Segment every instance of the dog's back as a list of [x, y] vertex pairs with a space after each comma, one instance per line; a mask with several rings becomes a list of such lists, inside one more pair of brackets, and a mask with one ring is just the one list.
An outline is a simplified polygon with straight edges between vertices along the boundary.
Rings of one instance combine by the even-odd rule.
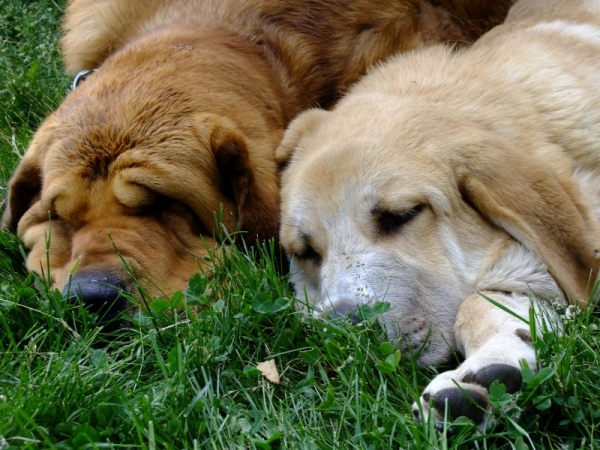
[[572, 19], [576, 21], [580, 21], [584, 18], [592, 21], [597, 20], [600, 15], [600, 4], [595, 0], [576, 0], [572, 1], [558, 0], [547, 0], [543, 1], [535, 0], [519, 0], [511, 9], [506, 18], [505, 23], [520, 22], [530, 19], [538, 21], [543, 17], [550, 19], [554, 18], [563, 20]]
[[484, 32], [504, 19], [511, 1], [445, 0], [435, 4], [419, 0], [294, 0], [287, 1], [267, 0], [205, 0], [201, 1], [179, 0], [112, 1], [72, 0], [67, 7], [64, 25], [65, 35], [62, 41], [63, 54], [67, 70], [72, 74], [97, 67], [110, 55], [139, 36], [166, 26], [193, 23], [200, 29], [216, 29], [228, 31], [261, 46], [266, 57], [287, 86], [296, 91], [300, 108], [315, 105], [328, 106], [373, 64], [392, 54], [439, 42], [459, 44], [472, 42]]
[[[503, 80], [522, 98], [514, 99], [514, 103], [529, 105], [521, 114], [533, 114], [530, 121], [523, 119], [521, 123], [534, 122], [546, 136], [547, 140], [561, 148], [573, 165], [572, 171], [580, 171], [576, 176], [588, 177], [580, 172], [593, 170], [596, 177], [600, 176], [600, 2], [591, 0], [559, 0], [545, 1], [521, 0], [509, 13], [506, 24], [492, 31], [482, 38], [471, 50], [473, 59], [487, 59], [492, 65], [497, 80]], [[600, 182], [593, 189], [596, 198], [600, 198]], [[557, 161], [557, 170], [566, 166]], [[596, 216], [600, 218], [600, 208], [596, 208]]]
[[[356, 93], [380, 90], [406, 97], [417, 93], [430, 96], [435, 92], [435, 96], [452, 105], [457, 114], [479, 123], [485, 123], [515, 145], [541, 152], [545, 147], [538, 145], [543, 141], [563, 148], [557, 153], [573, 161], [576, 167], [595, 167], [600, 178], [598, 147], [600, 140], [600, 2], [579, 0], [552, 0], [548, 2], [532, 0], [521, 0], [511, 9], [505, 24], [491, 30], [465, 51], [453, 54], [449, 49], [439, 46], [395, 58], [393, 71], [384, 68], [372, 70], [382, 74], [376, 77], [367, 77], [351, 91]], [[552, 160], [543, 155], [538, 155], [555, 165], [555, 169], [562, 170], [571, 163], [556, 157]], [[401, 80], [414, 80], [408, 84]]]

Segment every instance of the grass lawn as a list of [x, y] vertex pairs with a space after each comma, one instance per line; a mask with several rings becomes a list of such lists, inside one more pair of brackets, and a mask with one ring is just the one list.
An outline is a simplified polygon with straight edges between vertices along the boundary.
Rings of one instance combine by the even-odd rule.
[[[495, 425], [481, 435], [469, 421], [458, 419], [440, 433], [430, 424], [415, 424], [409, 406], [439, 368], [415, 366], [413, 359], [386, 342], [376, 319], [379, 305], [365, 312], [369, 319], [359, 325], [308, 318], [296, 312], [293, 296], [285, 276], [275, 266], [272, 249], [265, 247], [256, 250], [262, 257], [242, 252], [214, 255], [215, 267], [210, 278], [200, 273], [191, 278], [188, 290], [170, 298], [150, 301], [150, 312], [134, 316], [131, 327], [110, 338], [100, 332], [95, 317], [78, 306], [66, 303], [59, 292], [49, 289], [45, 282], [24, 271], [24, 248], [12, 234], [0, 232], [0, 450], [16, 448], [77, 448], [404, 449], [507, 448], [572, 449], [600, 447], [600, 370], [598, 316], [587, 311], [565, 319], [563, 336], [543, 332], [535, 342], [540, 362], [537, 374], [523, 368], [523, 392], [508, 396], [501, 385], [492, 385]], [[64, 75], [57, 48], [63, 0], [24, 1], [0, 0], [0, 199], [6, 195], [6, 182], [38, 124], [65, 96], [71, 81]], [[281, 377], [278, 385], [264, 378], [256, 365], [272, 359]]]

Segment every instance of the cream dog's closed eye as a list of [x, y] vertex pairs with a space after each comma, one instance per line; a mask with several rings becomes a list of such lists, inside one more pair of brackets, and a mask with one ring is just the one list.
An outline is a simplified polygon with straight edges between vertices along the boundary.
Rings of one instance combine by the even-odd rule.
[[527, 320], [532, 306], [541, 320], [552, 316], [549, 303], [568, 300], [584, 306], [597, 280], [600, 256], [600, 3], [577, 1], [520, 1], [514, 6], [505, 25], [496, 28], [468, 50], [455, 53], [441, 46], [397, 57], [371, 72], [330, 112], [311, 110], [293, 121], [276, 155], [283, 168], [281, 241], [292, 261], [292, 279], [299, 297], [307, 296], [317, 314], [349, 315], [361, 304], [381, 300], [391, 303], [384, 320], [390, 337], [418, 354], [421, 364], [446, 362], [456, 349], [467, 358], [456, 370], [442, 373], [431, 382], [413, 409], [418, 419], [432, 415], [437, 422], [442, 421], [446, 403], [451, 417], [466, 415], [483, 424], [489, 410], [487, 388], [497, 378], [513, 393], [521, 387], [520, 363], [536, 365], [527, 324], [483, 298], [487, 296]]

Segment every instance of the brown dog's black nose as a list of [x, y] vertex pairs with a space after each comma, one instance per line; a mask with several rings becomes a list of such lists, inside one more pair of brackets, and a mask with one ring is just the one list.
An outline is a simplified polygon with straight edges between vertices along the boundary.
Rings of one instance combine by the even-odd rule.
[[129, 301], [124, 295], [127, 291], [125, 283], [119, 278], [115, 276], [100, 272], [83, 272], [72, 277], [69, 284], [63, 290], [63, 294], [70, 302], [79, 301], [92, 313], [97, 313], [102, 322], [106, 322], [118, 317], [129, 305]]

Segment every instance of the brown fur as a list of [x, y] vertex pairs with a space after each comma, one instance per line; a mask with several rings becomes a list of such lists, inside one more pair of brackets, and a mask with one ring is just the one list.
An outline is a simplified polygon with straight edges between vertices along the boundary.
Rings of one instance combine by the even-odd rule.
[[[414, 0], [298, 0], [284, 1], [256, 0], [166, 0], [120, 1], [72, 0], [66, 9], [62, 47], [68, 72], [97, 68], [40, 127], [11, 181], [8, 207], [3, 218], [2, 227], [16, 229], [30, 250], [28, 269], [51, 275], [54, 285], [65, 290], [73, 267], [77, 266], [77, 274], [108, 274], [131, 290], [129, 283], [123, 280], [121, 257], [131, 265], [145, 287], [167, 292], [184, 287], [189, 276], [203, 264], [202, 257], [213, 244], [215, 215], [223, 208], [222, 221], [228, 230], [245, 230], [250, 241], [277, 236], [279, 211], [278, 175], [273, 153], [289, 120], [309, 106], [329, 107], [371, 65], [393, 53], [415, 49], [434, 42], [467, 43], [503, 19], [510, 1], [448, 0], [433, 2]], [[50, 267], [46, 267], [46, 242], [50, 240]]]

